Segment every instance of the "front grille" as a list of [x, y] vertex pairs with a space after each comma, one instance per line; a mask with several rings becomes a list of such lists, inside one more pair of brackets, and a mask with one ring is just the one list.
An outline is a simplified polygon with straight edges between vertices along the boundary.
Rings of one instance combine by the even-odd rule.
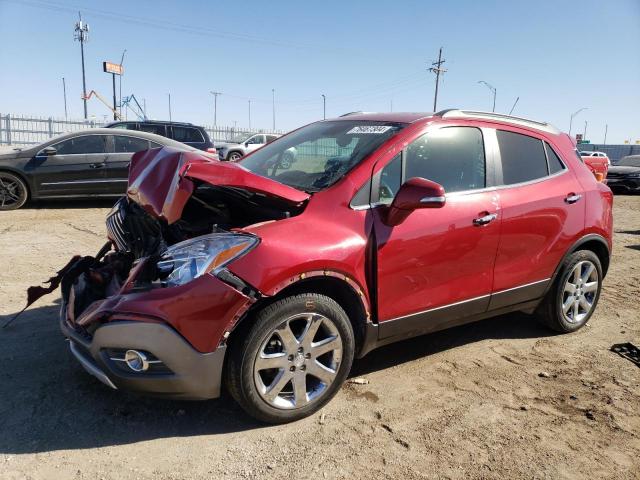
[[124, 221], [125, 211], [121, 203], [127, 199], [121, 199], [116, 204], [106, 219], [106, 225], [109, 238], [115, 243], [118, 251], [124, 252], [128, 251], [127, 247], [126, 236], [124, 228]]

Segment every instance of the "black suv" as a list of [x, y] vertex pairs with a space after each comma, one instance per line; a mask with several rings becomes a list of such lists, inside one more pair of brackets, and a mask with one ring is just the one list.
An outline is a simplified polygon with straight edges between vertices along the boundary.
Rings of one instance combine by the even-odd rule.
[[112, 128], [142, 131], [166, 137], [204, 151], [212, 151], [214, 147], [204, 127], [194, 125], [190, 123], [161, 121], [154, 121], [146, 120], [144, 121], [119, 121], [108, 124], [106, 128]]

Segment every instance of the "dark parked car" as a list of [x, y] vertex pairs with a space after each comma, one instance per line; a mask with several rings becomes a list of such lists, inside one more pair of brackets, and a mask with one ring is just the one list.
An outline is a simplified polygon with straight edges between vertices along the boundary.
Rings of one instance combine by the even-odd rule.
[[215, 149], [213, 144], [204, 127], [182, 122], [156, 121], [146, 120], [148, 121], [121, 121], [110, 123], [107, 128], [123, 129], [141, 131], [151, 133], [172, 139], [198, 149], [210, 152], [215, 154]]
[[[570, 137], [545, 123], [494, 114], [455, 110], [432, 114], [404, 113], [359, 114], [313, 123], [275, 140], [236, 162], [207, 161], [202, 154], [181, 154], [169, 148], [138, 153], [132, 158], [130, 188], [106, 218], [109, 241], [96, 256], [71, 261], [62, 278], [61, 327], [73, 353], [86, 370], [112, 388], [186, 399], [217, 398], [223, 385], [247, 412], [266, 422], [285, 422], [308, 416], [323, 406], [340, 390], [354, 359], [388, 343], [514, 311], [532, 313], [558, 332], [573, 332], [584, 326], [594, 313], [609, 264], [612, 238], [612, 193], [581, 161]], [[315, 152], [284, 169], [280, 162], [290, 149]]]
[[607, 184], [613, 191], [624, 193], [636, 193], [640, 192], [640, 155], [625, 156], [616, 164], [610, 167], [607, 176]]
[[129, 163], [134, 152], [167, 146], [190, 151], [199, 151], [191, 147], [164, 137], [148, 133], [135, 131], [116, 131], [109, 129], [88, 129], [82, 131], [66, 134], [50, 140], [39, 145], [23, 149], [16, 149], [10, 153], [0, 155], [0, 210], [11, 210], [19, 208], [29, 199], [33, 200], [58, 197], [121, 196], [126, 190]]

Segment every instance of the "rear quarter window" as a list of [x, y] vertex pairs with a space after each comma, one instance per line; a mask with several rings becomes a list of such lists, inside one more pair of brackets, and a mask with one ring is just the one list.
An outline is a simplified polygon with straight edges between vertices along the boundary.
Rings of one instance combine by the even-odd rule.
[[204, 142], [204, 139], [201, 133], [198, 129], [190, 127], [186, 127], [172, 126], [173, 134], [173, 139], [180, 142]]

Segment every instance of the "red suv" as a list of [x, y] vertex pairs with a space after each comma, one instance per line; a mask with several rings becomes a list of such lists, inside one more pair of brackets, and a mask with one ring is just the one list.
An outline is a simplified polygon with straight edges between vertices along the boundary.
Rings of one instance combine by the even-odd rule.
[[[594, 312], [610, 259], [612, 231], [612, 194], [582, 162], [569, 137], [546, 123], [488, 113], [452, 110], [431, 114], [408, 113], [356, 114], [310, 124], [278, 139], [236, 163], [219, 162], [194, 153], [162, 148], [137, 153], [131, 162], [128, 194], [116, 204], [106, 220], [110, 240], [97, 256], [71, 261], [62, 278], [63, 303], [61, 325], [76, 358], [92, 374], [111, 387], [167, 397], [202, 399], [218, 397], [223, 385], [248, 413], [266, 422], [286, 422], [310, 415], [330, 400], [344, 382], [355, 359], [384, 344], [513, 311], [533, 313], [558, 332], [572, 332], [582, 327]], [[287, 152], [295, 147], [296, 163], [282, 162]]]

